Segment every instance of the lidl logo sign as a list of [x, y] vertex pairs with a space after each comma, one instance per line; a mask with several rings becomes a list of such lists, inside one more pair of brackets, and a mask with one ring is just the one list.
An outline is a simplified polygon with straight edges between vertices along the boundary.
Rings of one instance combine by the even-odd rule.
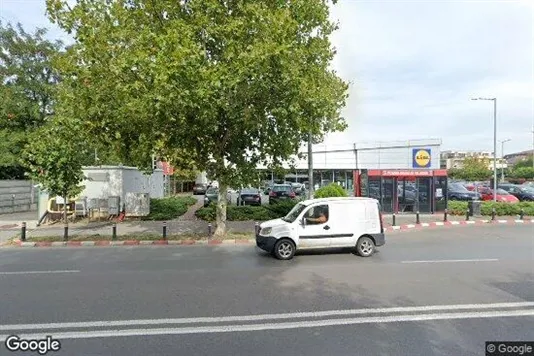
[[413, 149], [413, 168], [429, 168], [431, 165], [431, 149]]

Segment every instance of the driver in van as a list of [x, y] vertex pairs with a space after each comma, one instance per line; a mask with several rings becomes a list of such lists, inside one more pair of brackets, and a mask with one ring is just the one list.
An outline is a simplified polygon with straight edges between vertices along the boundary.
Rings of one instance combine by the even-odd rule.
[[318, 210], [314, 217], [310, 217], [306, 218], [307, 222], [315, 224], [319, 224], [326, 223], [327, 221], [327, 217], [325, 211], [325, 209], [321, 207], [317, 207], [316, 211], [317, 210]]

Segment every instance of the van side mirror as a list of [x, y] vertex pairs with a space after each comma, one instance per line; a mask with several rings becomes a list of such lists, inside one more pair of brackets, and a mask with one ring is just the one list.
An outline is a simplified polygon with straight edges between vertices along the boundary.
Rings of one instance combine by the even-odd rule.
[[304, 228], [306, 225], [306, 218], [304, 217], [303, 216], [301, 220], [301, 224]]

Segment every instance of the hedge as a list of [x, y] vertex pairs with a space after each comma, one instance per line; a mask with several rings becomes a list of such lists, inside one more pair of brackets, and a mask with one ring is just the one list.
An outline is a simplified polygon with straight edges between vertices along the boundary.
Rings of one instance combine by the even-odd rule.
[[[513, 204], [509, 203], [498, 202], [488, 201], [483, 201], [481, 208], [481, 214], [485, 216], [490, 216], [492, 213], [492, 209], [495, 208], [497, 216], [512, 216], [519, 215], [522, 208], [525, 216], [534, 216], [534, 202], [521, 202]], [[448, 206], [449, 214], [454, 215], [465, 215], [468, 208], [468, 203], [463, 201], [449, 201]]]
[[194, 205], [198, 200], [194, 198], [190, 196], [186, 197], [171, 197], [152, 199], [150, 201], [150, 212], [148, 216], [144, 217], [144, 220], [156, 220], [160, 221], [165, 220], [171, 220], [176, 218], [186, 213], [190, 206]]
[[344, 188], [339, 185], [335, 183], [332, 183], [328, 185], [317, 189], [314, 193], [314, 198], [340, 197], [347, 197], [347, 193], [344, 189]]
[[[284, 216], [299, 202], [295, 200], [290, 200], [284, 201], [272, 205], [258, 206], [227, 206], [227, 221], [264, 221], [279, 218]], [[214, 204], [212, 205], [198, 209], [195, 214], [198, 218], [207, 221], [216, 221], [216, 208]]]

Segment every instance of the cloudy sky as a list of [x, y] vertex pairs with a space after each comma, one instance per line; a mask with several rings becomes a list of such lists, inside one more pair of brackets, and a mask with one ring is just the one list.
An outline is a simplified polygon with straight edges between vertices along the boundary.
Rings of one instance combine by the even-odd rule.
[[[339, 52], [334, 65], [342, 77], [351, 83], [349, 102], [343, 113], [349, 124], [347, 132], [330, 135], [325, 142], [329, 148], [344, 143], [439, 138], [443, 140], [443, 149], [493, 150], [493, 107], [490, 101], [471, 101], [470, 97], [498, 97], [498, 140], [511, 139], [504, 148], [508, 152], [531, 149], [534, 117], [534, 0], [509, 1], [447, 1], [429, 0], [419, 1], [341, 0], [332, 8], [332, 18], [339, 21], [340, 29], [331, 40]], [[45, 15], [44, 0], [0, 0], [0, 17], [2, 21], [21, 22], [27, 29], [42, 25], [51, 28], [50, 37], [69, 38], [49, 23]]]

